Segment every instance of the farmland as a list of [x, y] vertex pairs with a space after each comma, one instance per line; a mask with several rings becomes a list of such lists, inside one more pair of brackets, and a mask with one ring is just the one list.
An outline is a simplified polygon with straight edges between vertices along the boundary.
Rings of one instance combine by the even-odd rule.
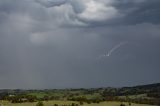
[[104, 88], [92, 88], [86, 89], [82, 88], [78, 89], [54, 89], [34, 90], [25, 90], [15, 89], [17, 90], [6, 89], [0, 90], [0, 98], [2, 106], [36, 106], [37, 102], [41, 102], [46, 106], [81, 106], [79, 105], [88, 106], [120, 106], [121, 103], [123, 103], [127, 106], [127, 105], [132, 104], [132, 106], [143, 106], [160, 105], [160, 84], [158, 83], [156, 84], [145, 85], [130, 87], [114, 88], [110, 87]]
[[[48, 102], [43, 102], [44, 104], [44, 106], [54, 106], [54, 104], [58, 104], [59, 106], [63, 106], [63, 105], [67, 106], [68, 104], [68, 106], [72, 104], [73, 103], [77, 103], [79, 102], [67, 101], [46, 101]], [[95, 103], [87, 104], [88, 103], [81, 105], [84, 106], [120, 106], [121, 102], [100, 102], [102, 103], [97, 103], [99, 104]], [[15, 104], [7, 102], [3, 102], [3, 104], [2, 102], [3, 106], [36, 106], [36, 102], [32, 103], [17, 103]], [[134, 103], [130, 105], [135, 106], [153, 106], [153, 105], [139, 104], [134, 104]], [[129, 106], [129, 104], [127, 103], [122, 103], [126, 105], [124, 106]]]

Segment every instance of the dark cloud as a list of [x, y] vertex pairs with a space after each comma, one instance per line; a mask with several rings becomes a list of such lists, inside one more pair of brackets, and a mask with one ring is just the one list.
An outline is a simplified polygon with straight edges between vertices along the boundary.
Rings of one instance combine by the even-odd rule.
[[132, 24], [148, 23], [152, 23], [155, 24], [159, 23], [160, 14], [159, 13], [159, 9], [160, 9], [159, 7], [160, 1], [158, 0], [149, 1], [151, 0], [146, 0], [143, 2], [138, 3], [126, 2], [120, 2], [116, 4], [115, 5], [118, 10], [121, 10], [119, 11], [125, 14], [125, 17], [123, 17], [124, 19], [120, 20], [123, 22], [121, 23]]
[[[41, 0], [0, 0], [0, 84], [0, 88], [54, 88], [77, 87], [91, 87], [114, 86], [125, 86], [150, 83], [158, 82], [160, 81], [159, 77], [160, 49], [159, 50], [160, 40], [159, 9], [160, 2], [157, 0], [133, 0], [135, 1], [127, 0], [80, 0], [66, 0], [58, 1], [47, 0], [49, 1]], [[126, 42], [128, 43], [113, 51], [109, 57], [97, 58], [101, 55], [103, 55], [108, 52], [114, 47], [122, 42]]]
[[39, 3], [41, 3], [39, 4], [46, 6], [44, 7], [48, 7], [59, 6], [65, 4], [67, 0], [45, 0], [47, 1], [43, 0], [34, 0]]

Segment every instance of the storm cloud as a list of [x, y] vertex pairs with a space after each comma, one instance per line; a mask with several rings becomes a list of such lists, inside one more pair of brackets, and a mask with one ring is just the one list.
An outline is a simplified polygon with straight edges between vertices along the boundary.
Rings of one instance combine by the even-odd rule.
[[[88, 87], [125, 86], [129, 86], [159, 82], [160, 66], [159, 67], [160, 59], [160, 47], [159, 49], [160, 41], [160, 1], [158, 0], [82, 0], [0, 0], [0, 88], [23, 88], [27, 89], [32, 88], [55, 88]], [[98, 57], [107, 53], [122, 42], [128, 42], [111, 53], [113, 54], [109, 56], [103, 56], [99, 59]]]

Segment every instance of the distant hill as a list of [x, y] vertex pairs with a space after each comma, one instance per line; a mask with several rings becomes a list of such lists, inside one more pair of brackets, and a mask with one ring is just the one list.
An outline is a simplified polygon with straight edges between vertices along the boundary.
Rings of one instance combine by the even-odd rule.
[[[157, 89], [157, 88], [160, 89], [160, 83], [148, 84], [147, 85], [138, 85], [138, 86], [133, 86], [133, 87], [126, 87], [126, 88], [137, 88], [137, 89], [155, 89], [155, 88]], [[124, 88], [125, 88], [125, 87]]]
[[142, 85], [131, 87], [124, 87], [117, 90], [119, 91], [117, 91], [119, 95], [134, 95], [148, 93], [158, 93], [156, 94], [160, 93], [160, 83], [156, 83], [154, 84]]

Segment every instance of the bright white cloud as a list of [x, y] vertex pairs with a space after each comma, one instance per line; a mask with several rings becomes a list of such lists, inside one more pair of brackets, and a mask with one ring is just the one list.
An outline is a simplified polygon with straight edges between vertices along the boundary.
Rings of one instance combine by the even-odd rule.
[[107, 6], [102, 2], [91, 0], [89, 1], [91, 2], [88, 2], [85, 4], [86, 8], [82, 13], [78, 14], [78, 16], [79, 18], [84, 20], [87, 21], [104, 21], [115, 17], [116, 15], [117, 17], [118, 12], [115, 8], [111, 6]]

